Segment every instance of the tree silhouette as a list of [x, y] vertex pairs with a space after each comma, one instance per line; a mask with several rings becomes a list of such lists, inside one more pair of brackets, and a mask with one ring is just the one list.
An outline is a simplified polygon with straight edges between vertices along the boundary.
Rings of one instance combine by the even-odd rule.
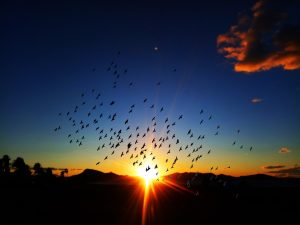
[[41, 165], [41, 164], [37, 162], [38, 163], [35, 163], [33, 167], [34, 173], [35, 175], [39, 176], [44, 175], [44, 170]]
[[5, 174], [9, 174], [10, 172], [10, 166], [9, 161], [10, 163], [10, 157], [8, 155], [4, 155], [2, 159], [2, 166], [0, 167], [3, 167], [3, 171]]
[[4, 172], [4, 167], [2, 157], [0, 160], [0, 174], [1, 176]]
[[0, 174], [1, 176], [4, 172], [4, 167], [2, 157], [0, 160]]
[[68, 171], [69, 172], [67, 168], [64, 170], [66, 175], [67, 173], [68, 175]]
[[48, 168], [47, 167], [46, 172], [47, 177], [52, 177], [53, 175], [52, 168]]
[[26, 165], [23, 158], [19, 157], [16, 158], [18, 159], [15, 159], [12, 165], [13, 169], [14, 167], [15, 169], [14, 173], [19, 176], [27, 176], [31, 175], [31, 173], [28, 165]]
[[63, 177], [67, 174], [68, 174], [68, 169], [66, 169], [68, 168], [64, 169], [60, 172], [60, 176]]

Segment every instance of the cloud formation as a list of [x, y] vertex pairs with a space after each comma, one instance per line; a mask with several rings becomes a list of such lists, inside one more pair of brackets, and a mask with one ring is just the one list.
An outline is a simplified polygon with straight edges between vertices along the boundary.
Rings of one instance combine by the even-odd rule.
[[263, 169], [271, 170], [274, 169], [281, 169], [285, 167], [284, 165], [272, 165], [268, 166], [263, 166]]
[[282, 169], [268, 172], [269, 173], [275, 174], [279, 176], [292, 176], [296, 177], [300, 176], [300, 166], [296, 166], [291, 168], [286, 169]]
[[286, 147], [282, 147], [279, 149], [279, 153], [284, 154], [289, 153], [292, 151]]
[[258, 0], [252, 8], [252, 16], [250, 17], [244, 15], [239, 18], [237, 25], [231, 26], [228, 32], [224, 34], [220, 34], [217, 38], [217, 42], [218, 52], [224, 55], [225, 58], [233, 60], [234, 68], [235, 72], [244, 72], [249, 73], [270, 70], [271, 68], [280, 67], [286, 70], [291, 70], [300, 69], [300, 24], [292, 25], [288, 25], [287, 22], [288, 14], [280, 12], [270, 7], [271, 1], [262, 0]]
[[260, 98], [254, 98], [250, 100], [252, 101], [251, 102], [254, 104], [260, 103], [264, 100]]

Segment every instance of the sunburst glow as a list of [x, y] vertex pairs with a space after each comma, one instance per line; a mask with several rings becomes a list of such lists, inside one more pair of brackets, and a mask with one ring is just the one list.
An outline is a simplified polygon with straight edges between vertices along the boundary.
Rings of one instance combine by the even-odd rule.
[[139, 167], [137, 170], [137, 175], [142, 178], [143, 178], [145, 182], [145, 186], [148, 186], [152, 181], [157, 179], [158, 177], [157, 173], [158, 174], [156, 170], [154, 170], [154, 166], [149, 163], [150, 164], [145, 164], [147, 165], [143, 167]]

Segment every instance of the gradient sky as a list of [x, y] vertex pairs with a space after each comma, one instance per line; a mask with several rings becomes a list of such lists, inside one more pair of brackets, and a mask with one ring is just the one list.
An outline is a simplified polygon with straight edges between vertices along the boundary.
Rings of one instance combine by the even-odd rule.
[[[58, 115], [59, 112], [66, 113], [82, 102], [81, 93], [85, 93], [85, 99], [88, 105], [78, 117], [84, 120], [88, 119], [86, 114], [94, 104], [93, 89], [101, 93], [101, 99], [106, 105], [113, 100], [117, 101], [114, 110], [120, 114], [120, 120], [116, 121], [115, 127], [121, 126], [131, 105], [136, 104], [136, 113], [129, 118], [131, 123], [147, 127], [152, 118], [162, 105], [165, 109], [160, 118], [162, 123], [167, 116], [171, 120], [176, 120], [181, 113], [184, 117], [176, 126], [176, 135], [182, 137], [184, 144], [187, 138], [186, 134], [189, 128], [202, 134], [206, 134], [205, 147], [213, 149], [213, 154], [203, 158], [190, 170], [189, 163], [183, 154], [173, 172], [193, 171], [208, 172], [211, 166], [219, 166], [220, 170], [215, 172], [236, 175], [268, 172], [267, 166], [284, 166], [291, 169], [300, 163], [300, 70], [296, 68], [288, 70], [280, 67], [247, 73], [235, 71], [236, 61], [227, 58], [218, 50], [217, 41], [218, 36], [229, 31], [230, 27], [238, 23], [240, 13], [247, 14], [251, 18], [252, 13], [251, 9], [257, 1], [211, 1], [202, 2], [172, 1], [150, 1], [146, 3], [129, 3], [109, 1], [90, 2], [54, 1], [45, 2], [17, 1], [2, 2], [0, 7], [1, 41], [1, 60], [0, 81], [1, 98], [0, 155], [9, 154], [11, 158], [22, 156], [29, 165], [39, 161], [43, 166], [80, 169], [92, 168], [107, 172], [111, 171], [121, 174], [135, 174], [136, 170], [127, 159], [120, 160], [117, 156], [96, 167], [95, 163], [102, 160], [106, 152], [97, 152], [97, 136], [93, 129], [85, 132], [87, 139], [83, 146], [70, 145], [67, 136], [71, 127], [67, 127], [68, 122]], [[121, 77], [116, 89], [112, 88], [113, 77], [106, 69], [112, 60], [116, 61], [121, 68], [128, 70], [127, 74]], [[298, 4], [286, 4], [282, 3], [279, 9], [288, 14], [290, 23], [299, 25]], [[247, 147], [253, 146], [252, 152], [232, 146], [233, 139]], [[152, 111], [141, 103], [145, 97], [158, 107]], [[219, 137], [213, 135], [217, 125], [221, 125]], [[58, 134], [52, 130], [60, 124], [63, 128]], [[112, 112], [108, 106], [102, 111], [106, 116]], [[161, 161], [165, 160], [165, 153], [159, 151]], [[206, 120], [201, 128], [199, 124], [202, 117]], [[112, 126], [104, 122], [102, 126], [108, 129]], [[213, 116], [213, 120], [207, 122], [209, 115]], [[242, 131], [237, 138], [237, 128]], [[198, 114], [202, 108], [204, 111], [203, 115]], [[279, 153], [282, 148], [288, 153]], [[232, 169], [221, 169], [230, 165]], [[161, 85], [157, 86], [156, 81], [161, 81]], [[134, 83], [132, 87], [127, 86], [130, 82]], [[171, 158], [178, 154], [173, 151]], [[153, 50], [157, 46], [159, 51]]]

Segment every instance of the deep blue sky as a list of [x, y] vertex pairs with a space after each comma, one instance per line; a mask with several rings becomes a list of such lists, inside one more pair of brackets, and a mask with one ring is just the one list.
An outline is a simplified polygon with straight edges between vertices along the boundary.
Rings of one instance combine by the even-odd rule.
[[[89, 100], [92, 88], [101, 93], [105, 103], [114, 100], [119, 103], [118, 110], [127, 109], [131, 104], [140, 102], [146, 97], [154, 103], [165, 107], [167, 115], [177, 116], [184, 113], [186, 119], [182, 134], [187, 128], [195, 126], [200, 109], [204, 109], [207, 114], [212, 114], [216, 120], [225, 129], [223, 138], [217, 141], [212, 140], [214, 147], [228, 149], [228, 158], [232, 157], [231, 163], [236, 163], [238, 171], [248, 171], [260, 172], [262, 166], [277, 164], [292, 166], [300, 161], [300, 81], [299, 70], [288, 71], [278, 68], [262, 72], [247, 74], [235, 72], [231, 63], [217, 52], [216, 40], [218, 35], [227, 32], [230, 26], [237, 23], [238, 13], [249, 12], [255, 1], [209, 1], [205, 2], [167, 1], [150, 1], [146, 3], [129, 3], [109, 1], [87, 2], [60, 1], [56, 2], [7, 1], [1, 4], [0, 11], [1, 37], [1, 59], [0, 82], [1, 98], [0, 155], [7, 153], [12, 157], [21, 156], [30, 163], [39, 161], [46, 166], [81, 168], [95, 166], [95, 151], [87, 148], [85, 153], [69, 145], [65, 137], [60, 137], [52, 132], [59, 122], [57, 113], [69, 111], [81, 102], [80, 95], [83, 91]], [[242, 138], [247, 146], [255, 146], [255, 150], [251, 155], [245, 154], [235, 157], [236, 153], [230, 150], [231, 136], [238, 127], [242, 130]], [[121, 78], [117, 89], [112, 89], [112, 75], [105, 70], [112, 60], [118, 61], [119, 65], [129, 72]], [[152, 114], [144, 110], [134, 118], [136, 123], [141, 123]], [[291, 152], [287, 154], [278, 154], [281, 147], [287, 147]], [[250, 103], [253, 98], [264, 99], [260, 104]], [[216, 156], [212, 161], [221, 161], [221, 157]], [[127, 87], [131, 80], [134, 84], [132, 88]], [[162, 81], [159, 88], [154, 84], [158, 81]], [[153, 51], [156, 45], [160, 51]], [[118, 51], [122, 53], [116, 57]], [[114, 170], [110, 168], [103, 170]]]

